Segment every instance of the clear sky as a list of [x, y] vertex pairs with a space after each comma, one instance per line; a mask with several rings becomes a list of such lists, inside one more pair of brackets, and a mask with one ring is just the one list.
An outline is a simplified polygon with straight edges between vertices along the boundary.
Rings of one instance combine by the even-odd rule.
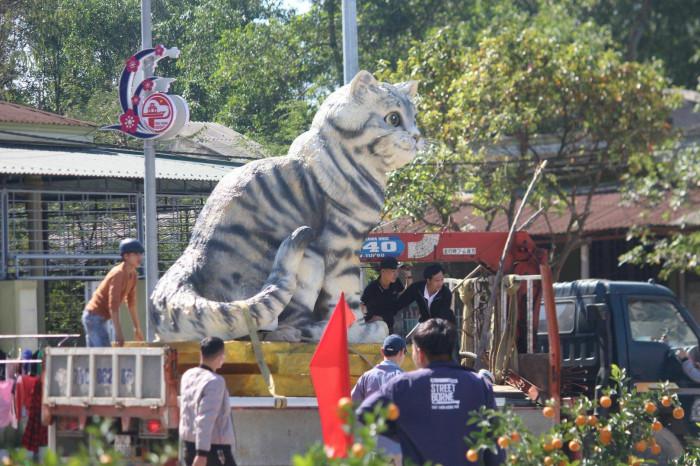
[[296, 9], [298, 13], [304, 13], [310, 9], [311, 4], [311, 0], [283, 0], [282, 3], [285, 7]]

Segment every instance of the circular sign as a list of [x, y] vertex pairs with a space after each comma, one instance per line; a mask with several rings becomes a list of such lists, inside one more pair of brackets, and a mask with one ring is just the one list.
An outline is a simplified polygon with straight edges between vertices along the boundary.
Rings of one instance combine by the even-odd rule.
[[175, 120], [175, 112], [171, 100], [167, 95], [160, 93], [154, 93], [145, 99], [141, 107], [141, 120], [146, 127], [157, 133], [162, 133], [168, 130], [172, 125]]

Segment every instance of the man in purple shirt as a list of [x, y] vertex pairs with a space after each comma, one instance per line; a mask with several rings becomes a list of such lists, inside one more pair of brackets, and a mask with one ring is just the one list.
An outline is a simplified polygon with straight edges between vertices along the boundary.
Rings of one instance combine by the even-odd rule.
[[[471, 370], [463, 368], [451, 358], [457, 335], [453, 324], [443, 319], [435, 318], [421, 323], [413, 333], [412, 359], [419, 369], [393, 377], [382, 389], [365, 400], [357, 410], [360, 419], [378, 403], [394, 403], [399, 407], [400, 417], [391, 424], [387, 435], [394, 436], [400, 442], [403, 456], [420, 466], [428, 461], [446, 466], [468, 464], [466, 459], [467, 445], [465, 439], [476, 427], [467, 424], [472, 414], [482, 406], [496, 408], [491, 385]], [[484, 454], [484, 465], [491, 466], [499, 464], [503, 459], [503, 451], [495, 456], [487, 450]]]
[[[371, 369], [364, 373], [358, 380], [351, 393], [353, 401], [357, 404], [361, 404], [366, 398], [379, 391], [389, 380], [403, 372], [400, 366], [404, 361], [406, 353], [406, 344], [404, 339], [400, 335], [391, 334], [384, 341], [381, 350], [384, 360]], [[377, 440], [377, 447], [382, 450], [393, 461], [395, 465], [401, 465], [401, 449], [398, 443], [380, 434]]]
[[381, 350], [384, 360], [371, 369], [364, 373], [358, 380], [351, 393], [353, 401], [359, 404], [372, 394], [380, 390], [383, 385], [390, 379], [403, 372], [400, 366], [403, 362], [406, 354], [406, 345], [405, 341], [401, 336], [393, 334], [388, 336], [384, 341]]

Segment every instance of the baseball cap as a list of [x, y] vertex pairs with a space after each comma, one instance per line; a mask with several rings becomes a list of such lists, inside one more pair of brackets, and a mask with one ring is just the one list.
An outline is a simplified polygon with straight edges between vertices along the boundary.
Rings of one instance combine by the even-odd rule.
[[402, 350], [406, 350], [406, 342], [400, 335], [393, 334], [386, 337], [382, 345], [382, 349], [386, 355], [391, 356], [398, 354]]
[[397, 260], [393, 257], [387, 257], [381, 260], [380, 264], [379, 269], [390, 269], [395, 270], [397, 269], [399, 265]]

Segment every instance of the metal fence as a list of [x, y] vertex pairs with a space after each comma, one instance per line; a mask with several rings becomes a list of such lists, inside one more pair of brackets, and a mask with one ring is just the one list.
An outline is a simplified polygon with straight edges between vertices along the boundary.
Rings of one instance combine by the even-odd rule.
[[[104, 274], [119, 259], [118, 245], [121, 240], [128, 237], [143, 238], [143, 199], [142, 194], [19, 190], [0, 190], [0, 216], [2, 223], [0, 234], [0, 279], [36, 279], [51, 280], [90, 279]], [[157, 208], [158, 222], [159, 272], [163, 273], [180, 255], [188, 243], [194, 223], [206, 200], [206, 196], [178, 195], [159, 195]]]

